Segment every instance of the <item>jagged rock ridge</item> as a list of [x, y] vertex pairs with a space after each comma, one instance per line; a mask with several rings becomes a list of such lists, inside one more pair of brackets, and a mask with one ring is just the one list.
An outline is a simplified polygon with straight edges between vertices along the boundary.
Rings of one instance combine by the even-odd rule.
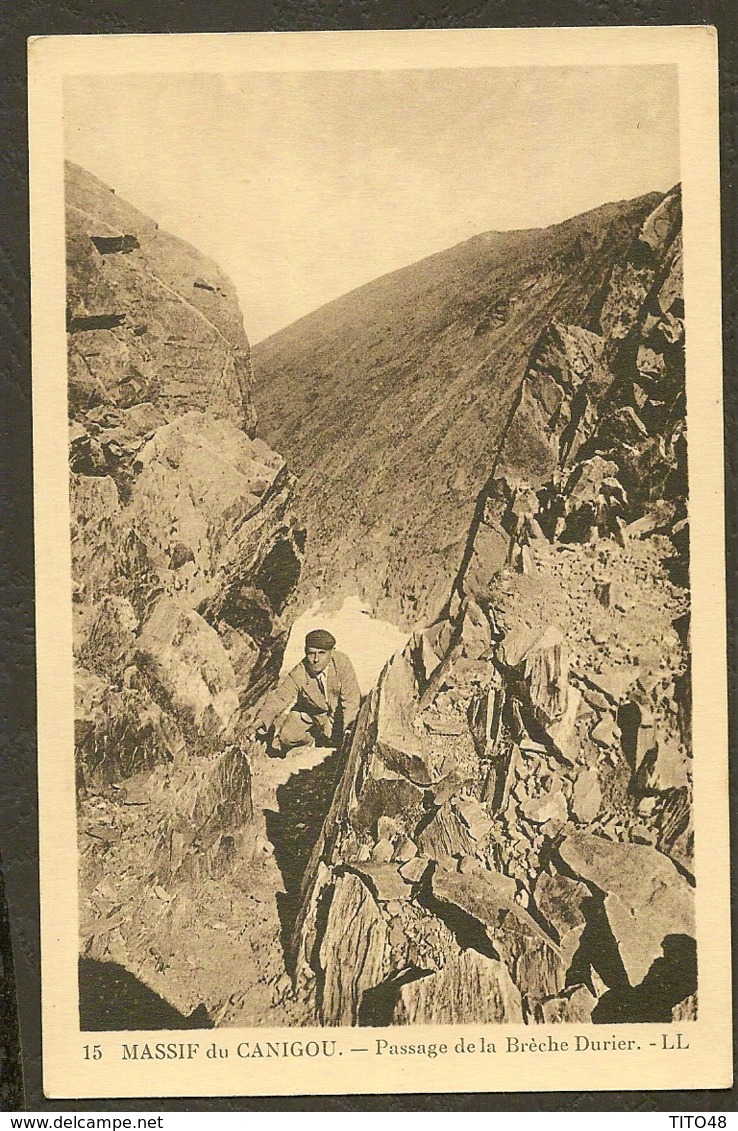
[[[143, 216], [85, 170], [69, 165], [66, 179], [70, 446], [70, 489], [74, 626], [76, 754], [80, 792], [81, 912], [84, 962], [114, 961], [152, 986], [170, 966], [177, 947], [211, 948], [210, 921], [220, 908], [248, 900], [260, 884], [275, 891], [280, 880], [255, 823], [250, 760], [242, 748], [244, 711], [271, 685], [279, 670], [289, 625], [285, 611], [299, 579], [305, 535], [293, 512], [294, 480], [281, 456], [255, 435], [249, 348], [232, 285], [213, 264]], [[195, 956], [165, 990], [187, 1012], [217, 992]], [[226, 880], [250, 859], [251, 889], [234, 894]]]
[[325, 1025], [449, 1022], [667, 1021], [696, 1015], [696, 972], [692, 863], [688, 557], [680, 196], [677, 188], [656, 203], [602, 286], [584, 326], [554, 318], [533, 346], [504, 436], [478, 501], [465, 555], [442, 616], [389, 662], [361, 713], [343, 777], [304, 881], [303, 904], [292, 941], [296, 983], [312, 998], [316, 1019]]
[[359, 593], [392, 619], [412, 626], [435, 617], [446, 598], [466, 543], [475, 499], [488, 476], [520, 386], [520, 378], [536, 342], [553, 318], [601, 333], [595, 317], [613, 318], [601, 296], [614, 268], [626, 273], [623, 285], [635, 290], [646, 267], [624, 265], [626, 253], [643, 221], [662, 198], [653, 193], [641, 199], [609, 204], [549, 229], [485, 234], [375, 281], [313, 313], [255, 347], [256, 398], [264, 434], [287, 457], [300, 479], [300, 509], [310, 532], [301, 597]]

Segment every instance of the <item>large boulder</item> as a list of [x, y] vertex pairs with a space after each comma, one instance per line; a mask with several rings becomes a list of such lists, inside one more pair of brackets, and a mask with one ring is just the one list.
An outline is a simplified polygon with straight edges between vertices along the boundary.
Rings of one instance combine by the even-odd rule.
[[137, 641], [138, 662], [151, 675], [176, 710], [201, 731], [208, 734], [228, 734], [233, 726], [239, 707], [235, 676], [226, 652], [215, 630], [195, 612], [164, 596], [156, 605], [151, 616], [142, 629]]
[[128, 668], [121, 686], [113, 688], [107, 680], [95, 676], [78, 666], [75, 670], [75, 751], [81, 785], [99, 779], [111, 783], [152, 768], [160, 763], [181, 763], [189, 753], [188, 744], [175, 715], [161, 706], [153, 697], [141, 673], [134, 667]]
[[630, 984], [634, 986], [642, 982], [655, 960], [661, 956], [663, 940], [670, 935], [695, 936], [693, 890], [668, 857], [649, 846], [632, 843], [618, 843], [583, 832], [575, 832], [564, 838], [559, 847], [559, 854], [564, 866], [574, 875], [603, 894], [605, 911]]
[[362, 1003], [367, 991], [377, 986], [389, 970], [388, 959], [388, 928], [369, 890], [358, 876], [348, 873], [336, 880], [319, 955], [323, 978], [322, 998], [320, 1006], [322, 1022], [329, 1025], [355, 1025], [359, 1022]]
[[251, 440], [230, 422], [216, 417], [209, 411], [187, 413], [159, 429], [137, 454], [136, 477], [128, 510], [131, 522], [162, 566], [176, 573], [191, 559], [195, 575], [210, 577], [226, 559], [234, 539], [246, 521], [260, 509], [263, 498], [284, 466], [284, 461], [259, 440]]
[[518, 977], [524, 969], [520, 982], [530, 1000], [536, 1000], [556, 992], [564, 986], [565, 968], [561, 952], [557, 944], [515, 900], [516, 886], [511, 878], [491, 871], [477, 870], [463, 874], [438, 869], [432, 877], [432, 895], [427, 905], [452, 926], [463, 945], [470, 945], [491, 957], [501, 957]]
[[155, 845], [153, 861], [159, 879], [165, 883], [207, 877], [216, 880], [242, 862], [254, 815], [251, 764], [248, 753], [236, 745], [228, 743], [211, 755], [188, 763], [175, 764], [157, 780], [152, 791], [152, 798], [158, 818], [154, 833]]
[[527, 682], [531, 702], [535, 712], [545, 726], [560, 718], [566, 710], [568, 699], [568, 679], [569, 669], [566, 645], [560, 627], [552, 625], [527, 650], [524, 657], [524, 675]]

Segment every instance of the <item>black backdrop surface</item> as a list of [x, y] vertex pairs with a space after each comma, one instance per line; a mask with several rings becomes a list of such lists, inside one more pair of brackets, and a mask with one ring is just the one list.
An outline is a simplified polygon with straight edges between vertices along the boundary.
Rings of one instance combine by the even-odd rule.
[[[0, 133], [2, 137], [0, 219], [2, 242], [0, 296], [0, 339], [4, 345], [0, 524], [2, 529], [2, 576], [0, 618], [3, 628], [0, 839], [10, 920], [10, 940], [5, 914], [0, 906], [0, 1109], [46, 1111], [125, 1110], [279, 1111], [454, 1110], [515, 1112], [558, 1111], [734, 1111], [736, 1090], [678, 1092], [520, 1093], [270, 1098], [151, 1099], [65, 1102], [44, 1100], [41, 1079], [40, 973], [34, 649], [33, 518], [26, 82], [26, 39], [30, 35], [536, 26], [714, 24], [718, 27], [721, 71], [721, 155], [726, 444], [731, 720], [731, 751], [736, 746], [736, 510], [737, 448], [736, 304], [738, 300], [735, 178], [738, 143], [738, 10], [732, 0], [522, 0], [165, 0], [56, 0], [7, 0], [0, 25], [2, 98], [0, 102]], [[12, 1011], [13, 966], [20, 1036]], [[20, 1087], [19, 1059], [22, 1063], [26, 1100]], [[731, 799], [738, 794], [732, 773]]]

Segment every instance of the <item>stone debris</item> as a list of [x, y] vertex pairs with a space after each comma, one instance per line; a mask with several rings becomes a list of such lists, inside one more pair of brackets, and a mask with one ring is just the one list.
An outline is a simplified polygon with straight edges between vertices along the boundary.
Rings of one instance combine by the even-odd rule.
[[660, 733], [652, 729], [641, 745], [647, 748], [640, 758], [633, 780], [633, 786], [636, 792], [641, 793], [657, 792], [662, 793], [687, 787], [690, 772], [688, 755], [684, 747], [673, 737], [670, 742], [669, 735]]
[[378, 862], [387, 862], [391, 861], [394, 853], [392, 842], [388, 839], [380, 839], [371, 850], [371, 860]]
[[413, 884], [418, 883], [425, 873], [430, 862], [428, 858], [417, 856], [402, 865], [399, 869], [399, 873], [406, 882]]
[[566, 707], [562, 717], [548, 726], [547, 732], [562, 759], [571, 765], [578, 760], [581, 752], [581, 744], [577, 724], [583, 708], [582, 702], [583, 697], [580, 691], [574, 686], [570, 684], [567, 689], [566, 702]]
[[591, 732], [591, 739], [599, 746], [605, 748], [617, 748], [620, 746], [621, 732], [613, 716], [609, 714], [601, 718]]
[[417, 856], [417, 845], [407, 836], [400, 835], [393, 853], [393, 859], [400, 863], [407, 863]]
[[566, 799], [562, 793], [553, 789], [548, 792], [544, 792], [536, 796], [531, 796], [523, 792], [519, 799], [521, 812], [525, 819], [537, 825], [542, 825], [552, 820], [562, 822], [566, 821], [568, 814]]
[[142, 672], [153, 677], [175, 708], [183, 717], [190, 718], [202, 732], [230, 733], [239, 704], [233, 667], [216, 631], [195, 611], [182, 607], [172, 599], [163, 598], [158, 601], [136, 639], [136, 658]]
[[575, 985], [555, 996], [545, 1000], [537, 1005], [535, 1020], [540, 1023], [546, 1024], [557, 1023], [589, 1023], [592, 1019], [592, 1012], [597, 1003], [597, 998], [585, 985]]
[[494, 828], [494, 824], [490, 817], [486, 808], [473, 798], [459, 798], [454, 801], [453, 807], [468, 830], [471, 837], [477, 842], [484, 841], [490, 834]]
[[364, 881], [376, 899], [381, 902], [387, 902], [405, 899], [409, 897], [408, 887], [396, 866], [388, 863], [371, 862], [355, 863], [349, 867]]
[[433, 815], [429, 823], [417, 834], [416, 838], [419, 849], [426, 857], [439, 859], [444, 856], [463, 856], [473, 853], [475, 849], [475, 842], [467, 825], [452, 802], [445, 802]]
[[549, 724], [562, 717], [567, 705], [568, 678], [569, 668], [563, 634], [558, 626], [549, 626], [543, 634], [526, 652], [523, 659], [525, 676], [533, 709], [544, 724]]
[[497, 872], [483, 870], [464, 880], [460, 880], [458, 875], [437, 873], [433, 879], [432, 888], [434, 897], [458, 907], [479, 920], [485, 928], [491, 925], [500, 910], [504, 909], [517, 911], [513, 904], [516, 888], [515, 882], [509, 877]]
[[581, 770], [577, 776], [573, 785], [570, 807], [571, 816], [576, 820], [584, 824], [588, 824], [594, 820], [600, 811], [602, 804], [602, 793], [597, 770], [593, 768]]
[[603, 693], [609, 702], [616, 705], [624, 701], [628, 692], [638, 680], [640, 673], [640, 669], [634, 666], [624, 667], [616, 667], [608, 666], [603, 668], [598, 673], [590, 677], [595, 689]]

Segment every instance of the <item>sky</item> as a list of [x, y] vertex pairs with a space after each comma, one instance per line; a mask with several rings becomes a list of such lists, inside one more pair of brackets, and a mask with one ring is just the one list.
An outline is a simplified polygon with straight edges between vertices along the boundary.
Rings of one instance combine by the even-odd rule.
[[248, 338], [255, 343], [334, 298], [374, 278], [485, 231], [548, 226], [606, 202], [668, 189], [679, 180], [678, 96], [676, 67], [582, 66], [384, 71], [92, 76], [65, 80], [65, 153], [162, 226], [215, 260], [236, 285]]

